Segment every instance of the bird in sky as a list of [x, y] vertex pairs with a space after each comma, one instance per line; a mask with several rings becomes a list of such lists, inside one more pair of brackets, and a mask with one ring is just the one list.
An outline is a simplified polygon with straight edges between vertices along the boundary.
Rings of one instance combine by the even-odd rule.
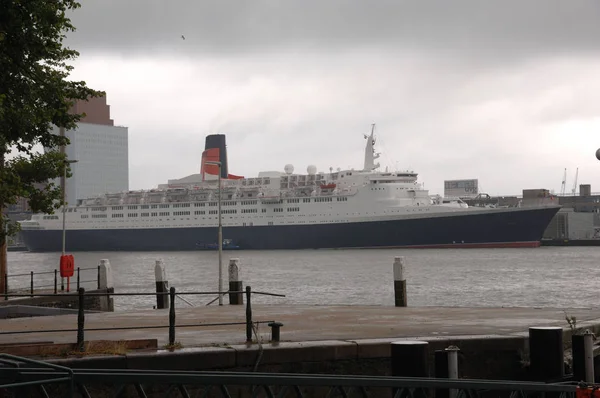
[[184, 41], [185, 40], [185, 36], [183, 35], [181, 35], [181, 37]]

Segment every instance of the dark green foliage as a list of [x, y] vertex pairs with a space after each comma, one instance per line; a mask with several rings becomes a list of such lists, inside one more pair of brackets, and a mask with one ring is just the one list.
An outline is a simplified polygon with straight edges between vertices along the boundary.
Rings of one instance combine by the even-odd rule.
[[[75, 101], [97, 96], [102, 94], [87, 87], [85, 82], [67, 80], [73, 67], [67, 63], [72, 61], [79, 55], [77, 51], [64, 47], [63, 42], [66, 33], [75, 29], [66, 13], [81, 6], [74, 0], [0, 0], [0, 209], [15, 203], [19, 197], [26, 197], [34, 212], [50, 212], [59, 207], [62, 194], [60, 188], [54, 184], [43, 184], [48, 181], [62, 176], [68, 164], [64, 155], [58, 151], [41, 154], [36, 150], [40, 145], [47, 148], [58, 148], [69, 143], [67, 138], [52, 133], [54, 126], [62, 127], [66, 130], [73, 129], [82, 115], [68, 113]], [[0, 243], [3, 239], [4, 227], [0, 231]], [[5, 223], [0, 217], [0, 227]]]

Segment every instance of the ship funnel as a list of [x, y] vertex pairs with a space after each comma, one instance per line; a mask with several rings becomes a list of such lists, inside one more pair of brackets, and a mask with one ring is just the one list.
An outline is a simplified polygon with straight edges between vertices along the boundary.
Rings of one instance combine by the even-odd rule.
[[214, 175], [216, 177], [218, 174], [218, 166], [209, 165], [205, 165], [205, 161], [217, 161], [221, 162], [221, 178], [227, 178], [228, 174], [228, 168], [226, 144], [226, 138], [224, 134], [214, 134], [206, 136], [205, 143], [205, 150], [202, 156], [202, 173]]
[[226, 144], [226, 140], [225, 135], [221, 134], [206, 135], [205, 145], [205, 149], [202, 155], [201, 172], [202, 180], [213, 180], [218, 178], [219, 168], [217, 165], [206, 164], [206, 162], [216, 161], [221, 162], [221, 178], [226, 179], [240, 179], [244, 177], [228, 174], [228, 164]]

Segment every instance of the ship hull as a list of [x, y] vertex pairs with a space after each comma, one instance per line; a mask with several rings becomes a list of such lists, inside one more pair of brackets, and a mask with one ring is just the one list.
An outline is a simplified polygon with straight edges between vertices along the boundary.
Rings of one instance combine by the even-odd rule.
[[[381, 221], [318, 224], [230, 227], [223, 227], [223, 237], [233, 241], [243, 250], [351, 248], [426, 248], [491, 247], [539, 247], [544, 230], [558, 210], [558, 206], [493, 212], [474, 212], [469, 214], [437, 216]], [[78, 251], [180, 251], [197, 250], [197, 243], [213, 240], [217, 235], [217, 227], [197, 228], [115, 229], [66, 230], [66, 250], [71, 252]], [[29, 250], [39, 252], [60, 252], [62, 245], [62, 230], [22, 230], [22, 237]]]

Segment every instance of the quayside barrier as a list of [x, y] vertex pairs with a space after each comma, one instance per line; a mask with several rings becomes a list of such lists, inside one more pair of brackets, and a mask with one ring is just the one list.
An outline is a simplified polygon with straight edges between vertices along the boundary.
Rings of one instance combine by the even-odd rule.
[[[129, 292], [115, 293], [117, 292], [86, 293], [84, 288], [80, 287], [77, 292], [78, 298], [77, 329], [61, 329], [27, 330], [0, 332], [0, 335], [46, 333], [77, 332], [77, 347], [82, 353], [85, 349], [84, 340], [85, 331], [106, 331], [152, 329], [168, 328], [169, 338], [169, 347], [175, 344], [176, 329], [188, 327], [213, 327], [222, 326], [245, 325], [246, 342], [251, 344], [254, 328], [261, 324], [267, 324], [271, 329], [271, 341], [275, 342], [280, 341], [280, 329], [284, 324], [271, 320], [263, 320], [257, 321], [253, 319], [251, 295], [260, 295], [276, 297], [285, 297], [285, 295], [258, 291], [252, 291], [251, 286], [246, 286], [245, 291], [223, 292], [176, 292], [175, 288], [171, 287], [168, 292], [144, 292], [140, 293]], [[85, 298], [101, 296], [159, 296], [168, 295], [170, 299], [168, 318], [168, 325], [134, 326], [125, 327], [85, 328]], [[175, 297], [189, 295], [208, 295], [241, 294], [246, 294], [246, 305], [245, 320], [241, 322], [176, 324]], [[37, 293], [32, 296], [43, 297], [72, 297], [74, 294], [51, 294]], [[30, 294], [16, 294], [7, 294], [8, 297], [31, 297]]]
[[[52, 271], [36, 272], [32, 271], [28, 273], [12, 274], [11, 275], [7, 274], [4, 275], [4, 283], [5, 287], [4, 300], [8, 300], [10, 296], [9, 291], [9, 279], [29, 277], [28, 286], [26, 287], [20, 284], [15, 288], [13, 288], [13, 291], [29, 291], [30, 293], [27, 297], [34, 297], [34, 289], [46, 289], [53, 288], [54, 295], [58, 294], [59, 288], [59, 281], [60, 275], [59, 270], [56, 269]], [[76, 267], [76, 289], [79, 289], [84, 283], [89, 284], [93, 283], [99, 290], [101, 287], [101, 266], [99, 265], [95, 267]], [[43, 284], [35, 284], [34, 279], [35, 275], [53, 275], [54, 279], [52, 284], [45, 283]], [[96, 271], [95, 279], [81, 280], [81, 275], [82, 271], [90, 271], [92, 270]], [[60, 290], [64, 292], [64, 284], [61, 284]]]

